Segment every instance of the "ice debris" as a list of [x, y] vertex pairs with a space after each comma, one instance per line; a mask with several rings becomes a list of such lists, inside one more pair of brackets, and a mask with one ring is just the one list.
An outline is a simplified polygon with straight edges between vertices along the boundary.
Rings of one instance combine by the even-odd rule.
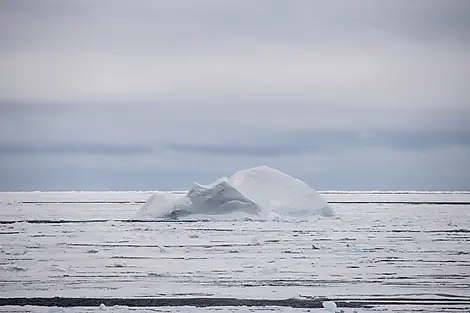
[[194, 184], [186, 194], [156, 193], [151, 196], [141, 208], [137, 214], [137, 218], [168, 218], [175, 219], [193, 214], [214, 215], [225, 214], [242, 213], [267, 219], [271, 216], [299, 216], [312, 215], [333, 216], [334, 212], [325, 200], [313, 189], [306, 183], [287, 174], [266, 166], [259, 166], [250, 169], [238, 171], [230, 177], [224, 177], [208, 185]]
[[333, 301], [324, 301], [323, 303], [322, 301], [322, 306], [329, 312], [337, 312], [337, 306], [335, 302]]

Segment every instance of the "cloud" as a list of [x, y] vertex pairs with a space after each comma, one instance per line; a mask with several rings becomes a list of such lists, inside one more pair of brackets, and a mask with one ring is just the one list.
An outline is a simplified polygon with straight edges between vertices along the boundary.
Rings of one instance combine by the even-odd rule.
[[[191, 176], [203, 157], [208, 166], [193, 176], [210, 180], [225, 172], [263, 163], [308, 177], [319, 175], [336, 187], [339, 180], [355, 186], [394, 186], [412, 181], [418, 184], [468, 185], [462, 175], [467, 155], [470, 112], [468, 83], [470, 78], [470, 3], [465, 0], [445, 2], [440, 0], [392, 1], [230, 1], [202, 0], [174, 1], [98, 1], [86, 0], [54, 1], [5, 0], [0, 2], [0, 141], [0, 171], [6, 171], [3, 187], [21, 176], [17, 186], [31, 182], [41, 186], [41, 168], [62, 171], [56, 178], [63, 184], [72, 184], [79, 170], [88, 171], [82, 182], [97, 183], [91, 172], [102, 170], [102, 184], [114, 179], [113, 171], [139, 185], [139, 177], [146, 181], [146, 169], [169, 170], [186, 182], [181, 168]], [[404, 169], [400, 175], [390, 169], [390, 163]]]
[[[73, 167], [36, 167], [33, 169], [18, 169], [4, 168], [0, 167], [0, 190], [13, 191], [35, 190], [46, 191], [89, 190], [175, 190], [184, 190], [190, 187], [191, 181], [196, 180], [203, 179], [206, 173], [200, 170], [195, 169], [191, 170], [171, 170], [159, 169], [115, 168], [111, 169], [99, 167], [87, 167], [75, 166]], [[206, 181], [210, 181], [210, 175]]]
[[309, 151], [297, 146], [292, 146], [288, 147], [284, 145], [271, 145], [262, 144], [254, 146], [252, 145], [228, 144], [221, 144], [199, 143], [201, 144], [194, 143], [184, 144], [178, 143], [180, 144], [169, 144], [166, 148], [172, 151], [180, 153], [187, 153], [204, 154], [224, 156], [250, 156], [271, 157], [275, 157], [283, 155], [294, 155]]
[[45, 144], [31, 144], [9, 143], [0, 143], [0, 155], [35, 155], [39, 154], [44, 155], [69, 155], [78, 154], [101, 155], [147, 155], [153, 153], [153, 148], [148, 146], [128, 144], [120, 144], [122, 145], [105, 143], [100, 144], [82, 143]]
[[[454, 119], [467, 120], [470, 116], [468, 107], [470, 72], [469, 2], [456, 0], [449, 3], [430, 0], [409, 2], [341, 1], [262, 1], [254, 3], [235, 1], [191, 1], [168, 3], [149, 1], [114, 1], [109, 3], [92, 1], [44, 1], [38, 4], [33, 1], [5, 1], [0, 4], [0, 37], [3, 43], [0, 49], [0, 98], [21, 100], [36, 104], [42, 110], [59, 115], [75, 126], [91, 118], [90, 129], [99, 128], [98, 115], [105, 123], [111, 119], [114, 124], [104, 128], [102, 140], [110, 140], [113, 135], [125, 137], [127, 132], [138, 138], [150, 133], [157, 137], [163, 132], [170, 136], [188, 129], [226, 126], [230, 127], [287, 129], [330, 128], [351, 128], [408, 127], [419, 124], [429, 116], [447, 116], [444, 121], [452, 124]], [[40, 135], [49, 127], [59, 127], [58, 122], [38, 124], [29, 128], [41, 128]], [[125, 112], [136, 120], [122, 123], [116, 117]], [[23, 134], [15, 122], [8, 133]], [[74, 127], [83, 137], [91, 137], [83, 127]], [[63, 136], [81, 136], [68, 129]], [[116, 126], [133, 126], [123, 132]], [[55, 131], [50, 136], [61, 136], [61, 131]]]
[[30, 97], [35, 99], [94, 98], [102, 99], [147, 97], [188, 110], [198, 101], [202, 102], [217, 98], [221, 107], [229, 99], [270, 102], [281, 97], [290, 102], [305, 102], [321, 105], [338, 104], [343, 110], [353, 105], [356, 109], [373, 107], [434, 108], [444, 106], [461, 108], [467, 105], [468, 93], [465, 82], [470, 79], [470, 65], [467, 57], [470, 47], [469, 25], [470, 5], [464, 0], [445, 4], [441, 1], [388, 2], [358, 1], [353, 2], [286, 1], [249, 3], [236, 1], [220, 3], [210, 1], [167, 4], [149, 1], [128, 2], [116, 1], [109, 4], [85, 1], [71, 1], [55, 6], [48, 2], [29, 6], [8, 1], [3, 4], [2, 47], [0, 93], [7, 98]]
[[454, 146], [470, 146], [470, 132], [466, 129], [418, 129], [410, 130], [404, 129], [381, 130], [366, 129], [362, 130], [338, 131], [295, 131], [285, 133], [285, 136], [279, 136], [290, 143], [296, 142], [302, 144], [313, 145], [317, 147], [317, 150], [329, 150], [334, 149], [338, 151], [344, 150], [349, 148], [374, 147], [384, 147], [396, 150], [424, 150], [445, 149]]
[[344, 153], [353, 149], [361, 149], [365, 147], [383, 147], [395, 150], [408, 150], [425, 151], [448, 148], [454, 146], [463, 146], [470, 147], [470, 133], [466, 130], [416, 130], [412, 131], [402, 130], [377, 131], [371, 130], [358, 131], [330, 130], [315, 130], [311, 131], [296, 131], [272, 133], [265, 137], [251, 138], [250, 143], [230, 142], [232, 143], [210, 142], [171, 143], [166, 146], [168, 150], [180, 153], [188, 153], [210, 155], [233, 156], [274, 157], [304, 154], [319, 154]]
[[[125, 157], [102, 156], [90, 155], [85, 158], [76, 158], [76, 162], [70, 162], [70, 157], [59, 156], [52, 158], [44, 155], [22, 156], [8, 156], [0, 155], [0, 189], [5, 190], [156, 190], [178, 190], [190, 188], [192, 182], [209, 183], [220, 177], [231, 174], [240, 169], [266, 164], [306, 181], [313, 187], [319, 190], [331, 189], [344, 190], [468, 190], [470, 183], [467, 169], [470, 165], [470, 147], [452, 147], [433, 151], [425, 150], [396, 150], [379, 146], [367, 146], [336, 153], [308, 153], [296, 155], [283, 155], [276, 157], [263, 157], [216, 155], [196, 155], [188, 153], [172, 153], [151, 163], [137, 162], [133, 156]], [[25, 161], [17, 161], [23, 157]]]
[[417, 150], [426, 150], [443, 149], [455, 146], [470, 147], [470, 132], [467, 130], [429, 130], [427, 131], [422, 130], [418, 131], [392, 131], [386, 132], [382, 131], [377, 133], [378, 134], [371, 133], [369, 138], [366, 139], [373, 145], [378, 145], [387, 146], [394, 149]]

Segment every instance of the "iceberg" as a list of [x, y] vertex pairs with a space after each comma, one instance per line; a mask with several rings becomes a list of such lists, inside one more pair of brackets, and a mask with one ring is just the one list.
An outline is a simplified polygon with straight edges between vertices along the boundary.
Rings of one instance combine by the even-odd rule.
[[241, 213], [264, 218], [274, 215], [301, 216], [312, 215], [333, 216], [334, 212], [325, 200], [313, 189], [306, 183], [287, 174], [266, 166], [259, 166], [250, 169], [238, 171], [230, 177], [224, 177], [208, 185], [194, 183], [186, 194], [156, 193], [151, 196], [141, 208], [137, 214], [138, 218], [177, 218], [195, 214], [210, 215]]

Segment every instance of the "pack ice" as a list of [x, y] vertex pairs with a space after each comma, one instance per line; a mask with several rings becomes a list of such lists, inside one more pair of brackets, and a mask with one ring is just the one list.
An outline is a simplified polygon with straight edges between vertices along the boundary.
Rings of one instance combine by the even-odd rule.
[[176, 218], [192, 214], [215, 215], [220, 214], [243, 213], [264, 218], [274, 215], [302, 216], [318, 214], [324, 216], [333, 216], [334, 212], [325, 200], [313, 189], [306, 183], [287, 174], [266, 166], [259, 166], [249, 169], [238, 171], [230, 177], [224, 177], [208, 185], [194, 184], [186, 194], [156, 193], [151, 196], [141, 208], [137, 214], [137, 218]]

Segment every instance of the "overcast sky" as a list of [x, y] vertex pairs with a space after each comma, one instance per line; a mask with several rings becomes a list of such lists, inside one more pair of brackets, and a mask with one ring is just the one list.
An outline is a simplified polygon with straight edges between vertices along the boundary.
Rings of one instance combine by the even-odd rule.
[[0, 190], [159, 190], [186, 189], [195, 181], [207, 183], [243, 168], [265, 164], [301, 178], [317, 190], [470, 190], [470, 0], [325, 1], [279, 0], [94, 1], [2, 0], [0, 4]]

